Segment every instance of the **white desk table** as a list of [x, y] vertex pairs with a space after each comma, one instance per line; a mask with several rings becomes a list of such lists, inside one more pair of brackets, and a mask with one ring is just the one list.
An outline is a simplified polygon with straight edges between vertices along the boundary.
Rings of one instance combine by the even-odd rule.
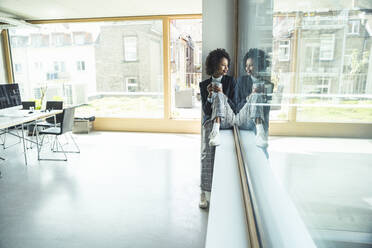
[[[5, 116], [1, 116], [0, 114], [0, 129], [4, 129], [15, 126], [21, 125], [22, 127], [22, 137], [24, 153], [25, 161], [26, 166], [27, 164], [27, 156], [26, 151], [25, 138], [23, 130], [24, 130], [24, 126], [27, 122], [27, 124], [35, 122], [38, 120], [43, 119], [54, 116], [63, 112], [63, 110], [53, 110], [46, 112], [44, 112], [36, 110], [34, 113], [28, 115], [22, 116], [11, 116], [9, 115]], [[38, 141], [36, 138], [36, 144]], [[38, 144], [37, 144], [37, 149], [38, 147], [39, 149]]]

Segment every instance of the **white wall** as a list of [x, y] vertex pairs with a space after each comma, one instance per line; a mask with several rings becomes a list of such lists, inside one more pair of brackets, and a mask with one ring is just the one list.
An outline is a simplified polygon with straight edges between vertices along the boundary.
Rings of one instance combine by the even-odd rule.
[[[234, 41], [234, 1], [230, 0], [203, 0], [202, 13], [203, 18], [202, 37], [203, 44], [202, 45], [203, 71], [203, 80], [208, 77], [205, 73], [205, 60], [209, 52], [217, 48], [225, 48], [230, 55], [233, 63], [234, 49], [233, 45]], [[229, 75], [233, 75], [233, 70], [234, 66], [231, 62]]]

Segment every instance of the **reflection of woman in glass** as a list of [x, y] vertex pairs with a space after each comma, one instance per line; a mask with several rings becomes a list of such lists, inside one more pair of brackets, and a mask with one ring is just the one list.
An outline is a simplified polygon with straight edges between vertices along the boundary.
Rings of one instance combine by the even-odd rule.
[[[246, 122], [247, 118], [242, 118], [246, 121], [240, 121], [240, 128], [245, 129], [251, 129], [252, 126], [255, 126], [257, 131], [256, 140], [257, 145], [264, 148], [267, 147], [267, 139], [269, 120], [269, 116], [270, 106], [258, 106], [253, 104], [258, 103], [267, 103], [268, 98], [272, 98], [266, 95], [267, 90], [271, 93], [274, 85], [270, 82], [266, 81], [259, 77], [258, 72], [266, 71], [266, 69], [270, 64], [267, 56], [264, 51], [256, 48], [249, 50], [245, 55], [243, 59], [243, 65], [247, 73], [248, 74], [238, 78], [236, 86], [235, 101], [237, 117], [239, 117], [245, 114], [247, 108], [251, 108], [253, 113], [263, 112], [254, 119], [255, 125], [251, 121]], [[257, 111], [253, 109], [258, 108]]]
[[[230, 128], [234, 117], [233, 108], [234, 110], [234, 92], [235, 82], [233, 78], [227, 75], [230, 58], [228, 53], [223, 49], [217, 49], [210, 52], [206, 59], [206, 73], [212, 77], [200, 83], [200, 89], [203, 115], [202, 126], [201, 162], [201, 197], [199, 206], [202, 208], [207, 208], [211, 190], [213, 170], [215, 151], [215, 146], [219, 144], [219, 128]], [[228, 107], [229, 111], [225, 111]]]

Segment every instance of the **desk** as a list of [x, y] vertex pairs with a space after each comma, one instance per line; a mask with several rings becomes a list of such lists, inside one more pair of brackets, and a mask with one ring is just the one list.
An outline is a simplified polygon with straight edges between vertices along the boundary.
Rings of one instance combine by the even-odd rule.
[[[63, 110], [52, 110], [48, 112], [35, 111], [33, 114], [21, 117], [1, 116], [0, 117], [0, 129], [5, 129], [10, 127], [15, 126], [21, 125], [22, 129], [22, 137], [24, 153], [25, 161], [26, 166], [27, 164], [27, 156], [26, 151], [25, 138], [23, 130], [26, 123], [30, 123], [35, 122], [38, 120], [47, 118], [63, 112]], [[38, 141], [38, 139], [36, 139], [36, 144]], [[18, 135], [13, 134], [13, 135], [18, 136]], [[38, 145], [37, 143], [37, 147], [38, 149]]]

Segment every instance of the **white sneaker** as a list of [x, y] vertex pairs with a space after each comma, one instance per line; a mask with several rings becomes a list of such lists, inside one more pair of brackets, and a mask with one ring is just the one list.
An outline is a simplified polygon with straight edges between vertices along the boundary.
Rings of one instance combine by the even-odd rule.
[[210, 135], [209, 146], [219, 146], [220, 144], [220, 135], [218, 131], [215, 135], [214, 133], [214, 136], [211, 137]]
[[214, 123], [212, 130], [209, 135], [209, 146], [216, 146], [220, 145], [220, 137], [219, 130], [220, 124], [218, 123]]
[[257, 124], [259, 125], [256, 125], [257, 132], [256, 137], [256, 145], [259, 147], [265, 148], [268, 147], [268, 139], [265, 131], [262, 124]]
[[202, 191], [200, 196], [200, 200], [199, 207], [202, 209], [207, 209], [209, 206], [209, 201], [207, 200], [206, 193], [205, 191]]

